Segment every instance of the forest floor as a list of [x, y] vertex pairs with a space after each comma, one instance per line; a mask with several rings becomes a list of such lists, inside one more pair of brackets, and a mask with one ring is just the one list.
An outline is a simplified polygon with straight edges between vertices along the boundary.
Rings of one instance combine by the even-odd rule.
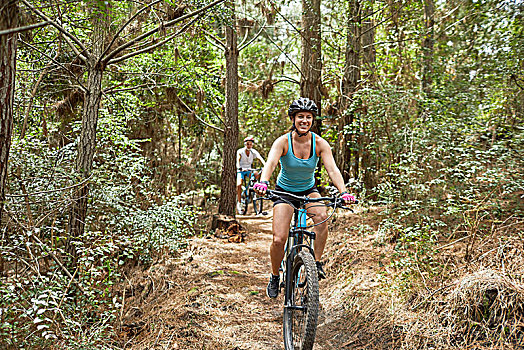
[[[462, 237], [450, 243], [444, 242], [437, 258], [442, 267], [442, 272], [432, 277], [420, 268], [416, 260], [411, 260], [414, 276], [407, 277], [409, 282], [421, 284], [407, 292], [401, 290], [403, 269], [395, 270], [395, 241], [378, 236], [379, 208], [368, 208], [364, 211], [357, 207], [354, 213], [338, 211], [330, 223], [330, 233], [323, 258], [328, 278], [320, 283], [320, 313], [314, 350], [401, 349], [524, 349], [524, 279], [522, 247], [523, 222], [517, 220], [513, 223], [502, 223], [506, 234], [497, 231], [477, 241], [473, 235], [466, 243]], [[270, 271], [269, 248], [272, 238], [271, 229], [272, 215], [270, 210], [267, 216], [236, 216], [245, 231], [244, 242], [234, 243], [211, 234], [190, 238], [187, 248], [174, 258], [166, 254], [146, 269], [135, 267], [125, 274], [125, 283], [118, 287], [124, 300], [114, 341], [121, 349], [243, 350], [279, 350], [284, 348], [282, 333], [283, 297], [272, 300], [267, 297], [265, 291]], [[501, 326], [509, 336], [500, 338]], [[487, 299], [490, 303], [489, 312], [485, 308]], [[483, 327], [471, 327], [472, 321]], [[467, 258], [474, 252], [475, 258]]]
[[[267, 297], [265, 291], [270, 269], [268, 252], [272, 237], [271, 231], [272, 211], [266, 216], [237, 216], [238, 220], [247, 232], [243, 243], [232, 243], [227, 240], [211, 236], [192, 238], [186, 251], [178, 257], [154, 264], [146, 271], [134, 272], [128, 276], [128, 287], [124, 292], [126, 296], [120, 317], [120, 331], [118, 341], [127, 349], [214, 349], [259, 349], [274, 350], [283, 349], [282, 330], [283, 296], [273, 300]], [[396, 341], [395, 330], [383, 323], [371, 325], [369, 321], [381, 306], [373, 302], [367, 304], [377, 306], [371, 310], [358, 310], [352, 300], [364, 298], [372, 301], [374, 288], [378, 287], [385, 254], [373, 245], [374, 236], [363, 236], [351, 228], [365, 222], [365, 217], [358, 214], [358, 209], [355, 214], [339, 213], [332, 226], [324, 258], [328, 279], [320, 282], [320, 297], [321, 309], [314, 350], [373, 348], [391, 348]], [[351, 266], [351, 271], [345, 271], [339, 266]]]

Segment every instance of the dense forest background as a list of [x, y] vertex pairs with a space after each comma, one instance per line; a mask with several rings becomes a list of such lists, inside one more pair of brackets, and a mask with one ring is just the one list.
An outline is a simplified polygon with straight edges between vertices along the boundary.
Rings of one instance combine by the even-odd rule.
[[[347, 0], [171, 1], [28, 1], [0, 0], [0, 184], [2, 188], [0, 283], [0, 346], [10, 348], [46, 348], [59, 343], [61, 348], [120, 348], [122, 344], [110, 337], [123, 300], [112, 288], [122, 280], [125, 269], [152, 264], [163, 256], [183, 251], [187, 238], [205, 232], [212, 213], [234, 214], [234, 152], [245, 136], [254, 135], [257, 149], [265, 158], [274, 139], [289, 129], [288, 104], [300, 95], [312, 98], [322, 107], [316, 130], [332, 145], [336, 160], [352, 192], [364, 203], [364, 216], [373, 214], [378, 226], [359, 229], [377, 231], [376, 245], [394, 244], [396, 254], [389, 263], [395, 270], [392, 286], [401, 301], [460, 275], [457, 265], [442, 258], [442, 246], [458, 241], [467, 245], [460, 262], [469, 272], [492, 268], [508, 292], [498, 312], [488, 313], [494, 301], [487, 296], [472, 315], [467, 309], [456, 313], [470, 318], [466, 327], [479, 327], [475, 334], [489, 344], [514, 344], [523, 338], [524, 271], [521, 263], [524, 205], [524, 42], [523, 3], [519, 0], [455, 0], [443, 1]], [[491, 242], [480, 264], [475, 247], [487, 237]], [[459, 347], [478, 338], [458, 338], [452, 341]], [[319, 172], [321, 184], [329, 186], [327, 174]]]

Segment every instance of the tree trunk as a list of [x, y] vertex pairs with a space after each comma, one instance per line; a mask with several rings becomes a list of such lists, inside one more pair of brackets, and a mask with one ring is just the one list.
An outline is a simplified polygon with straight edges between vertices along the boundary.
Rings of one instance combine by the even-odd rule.
[[434, 50], [434, 16], [435, 8], [433, 0], [424, 0], [424, 14], [425, 30], [422, 42], [423, 60], [422, 85], [422, 91], [427, 95], [431, 94], [433, 56]]
[[[76, 172], [80, 180], [85, 180], [90, 176], [93, 166], [93, 162], [96, 146], [96, 140], [97, 124], [101, 98], [102, 94], [102, 80], [104, 69], [99, 60], [103, 52], [110, 20], [109, 11], [110, 10], [108, 1], [104, 3], [94, 0], [89, 2], [93, 11], [92, 15], [93, 31], [91, 39], [92, 45], [92, 55], [90, 55], [87, 64], [87, 70], [88, 72], [86, 90], [84, 96], [84, 103], [82, 113], [82, 127], [77, 151], [76, 168]], [[83, 236], [88, 208], [89, 184], [87, 180], [83, 185], [79, 186], [75, 191], [74, 197], [72, 201], [68, 225], [69, 235], [66, 249], [76, 262], [77, 255], [74, 246], [70, 244], [72, 240], [79, 240]]]
[[181, 151], [182, 145], [182, 112], [179, 111], [178, 114], [177, 143], [178, 141], [177, 152], [177, 160], [176, 175], [177, 173], [176, 190], [177, 194], [181, 194], [181, 187], [180, 189], [181, 181], [181, 173], [182, 155]]
[[376, 200], [376, 192], [372, 191], [377, 184], [376, 174], [378, 166], [376, 159], [373, 159], [371, 150], [369, 145], [373, 143], [372, 135], [374, 134], [371, 130], [367, 130], [364, 128], [359, 144], [360, 144], [362, 149], [361, 156], [361, 165], [363, 173], [363, 183], [365, 188], [368, 194], [368, 198]]
[[375, 32], [375, 22], [373, 16], [373, 7], [374, 1], [373, 0], [362, 4], [362, 31], [361, 35], [362, 49], [362, 65], [367, 75], [363, 78], [369, 83], [367, 84], [373, 83], [375, 70], [376, 56], [376, 52], [374, 44]]
[[[362, 21], [362, 66], [364, 67], [366, 74], [365, 80], [368, 87], [372, 85], [374, 80], [374, 73], [376, 57], [374, 46], [374, 41], [375, 33], [373, 17], [373, 2], [371, 1], [362, 7], [362, 17], [366, 19]], [[366, 127], [367, 124], [362, 123], [359, 141], [361, 157], [360, 163], [363, 174], [363, 181], [365, 188], [369, 191], [376, 186], [376, 170], [379, 166], [371, 163], [377, 159], [373, 159], [371, 145], [374, 144], [372, 136], [373, 132]], [[364, 115], [367, 113], [367, 109], [363, 108], [361, 113]], [[370, 196], [374, 197], [373, 192]]]
[[[321, 101], [322, 97], [321, 88], [322, 84], [321, 77], [322, 63], [321, 58], [321, 36], [320, 23], [321, 19], [320, 4], [321, 0], [302, 0], [303, 15], [302, 16], [302, 29], [301, 33], [302, 43], [302, 50], [301, 65], [302, 75], [300, 84], [301, 88], [301, 96], [306, 97], [312, 100], [316, 103], [319, 110], [318, 116], [321, 116]], [[321, 132], [321, 121], [317, 120], [312, 130], [318, 134]]]
[[[300, 85], [301, 89], [301, 96], [306, 97], [314, 101], [318, 108], [318, 116], [322, 115], [321, 107], [322, 97], [322, 89], [321, 73], [322, 69], [321, 42], [321, 13], [320, 8], [321, 0], [302, 0], [302, 19], [301, 42], [302, 47], [301, 68], [302, 73]], [[317, 119], [311, 129], [316, 134], [321, 135], [322, 125], [321, 119]], [[320, 187], [321, 165], [319, 161], [315, 174], [316, 185]]]
[[[225, 120], [224, 145], [222, 159], [221, 194], [218, 209], [219, 214], [235, 217], [236, 191], [236, 162], [235, 158], [238, 141], [238, 60], [237, 35], [235, 27], [226, 27], [226, 49], [225, 53], [226, 61], [226, 79], [225, 96], [226, 100], [225, 111]], [[231, 23], [235, 23], [234, 17]], [[234, 5], [230, 4], [234, 10]]]
[[[93, 161], [96, 145], [96, 135], [98, 115], [101, 97], [102, 93], [101, 84], [103, 72], [100, 68], [94, 67], [90, 67], [88, 73], [87, 91], [85, 94], [85, 98], [82, 115], [82, 126], [76, 163], [76, 172], [81, 180], [88, 178], [91, 173], [93, 166]], [[84, 229], [88, 203], [89, 186], [87, 182], [85, 184], [77, 188], [73, 200], [69, 221], [69, 230], [71, 238], [76, 238], [82, 236]]]
[[[13, 112], [16, 70], [16, 57], [17, 41], [18, 33], [12, 34], [0, 35], [0, 223], [1, 225], [5, 198], [5, 190], [7, 179], [8, 163], [12, 132], [13, 128]], [[0, 0], [0, 31], [12, 28], [16, 28], [18, 25], [19, 13], [18, 2], [10, 0]], [[0, 256], [0, 275], [4, 275], [4, 262], [3, 253]]]
[[[0, 224], [2, 218], [3, 206], [5, 199], [5, 190], [7, 178], [8, 162], [13, 126], [13, 111], [15, 84], [17, 39], [18, 34], [0, 35]], [[4, 30], [18, 27], [19, 12], [18, 2], [11, 0], [0, 0], [0, 30]]]
[[338, 123], [338, 134], [339, 146], [335, 155], [337, 163], [340, 169], [346, 183], [351, 176], [351, 161], [352, 157], [351, 144], [353, 140], [350, 128], [354, 120], [354, 111], [350, 109], [353, 100], [352, 96], [357, 89], [361, 76], [360, 59], [361, 43], [360, 38], [361, 34], [360, 5], [359, 0], [353, 0], [350, 5], [346, 52], [345, 57], [346, 63], [341, 87], [342, 91], [342, 95], [340, 99], [340, 106], [341, 116]]

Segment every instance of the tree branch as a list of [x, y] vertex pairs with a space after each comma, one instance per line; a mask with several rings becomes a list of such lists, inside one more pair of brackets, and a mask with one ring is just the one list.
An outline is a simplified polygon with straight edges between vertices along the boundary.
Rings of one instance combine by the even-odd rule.
[[58, 48], [54, 57], [46, 66], [39, 76], [31, 92], [31, 95], [26, 109], [24, 118], [20, 135], [20, 139], [24, 139], [29, 117], [30, 112], [32, 108], [34, 98], [36, 95], [38, 88], [44, 77], [48, 73], [53, 61], [55, 61], [59, 56], [61, 49], [61, 41], [58, 42]]
[[78, 45], [84, 54], [90, 56], [90, 54], [86, 47], [82, 43], [78, 38], [65, 29], [60, 25], [48, 17], [42, 12], [29, 3], [25, 0], [19, 0], [23, 3], [30, 9], [43, 19], [56, 28], [65, 35], [64, 39], [65, 39], [67, 43], [79, 58], [80, 58], [85, 62], [87, 62], [87, 58], [68, 40], [68, 38]]
[[401, 4], [395, 13], [391, 14], [391, 15], [380, 22], [370, 27], [364, 31], [360, 33], [359, 37], [357, 38], [360, 38], [365, 34], [371, 30], [373, 30], [379, 26], [383, 23], [390, 19], [395, 15], [399, 13], [400, 13], [400, 11], [407, 3], [407, 2], [405, 3], [401, 3]]
[[524, 87], [519, 84], [519, 80], [520, 80], [524, 81], [523, 79], [519, 79], [515, 74], [511, 74], [511, 76], [510, 77], [521, 90], [524, 90]]
[[[136, 86], [121, 88], [122, 89], [117, 89], [118, 86], [113, 87], [108, 89], [103, 92], [105, 94], [110, 94], [117, 93], [121, 92], [132, 91], [144, 88], [149, 88], [153, 85], [149, 84], [142, 84]], [[161, 88], [170, 87], [173, 85], [169, 85], [168, 84], [164, 85], [156, 85], [152, 87], [156, 88]]]
[[247, 39], [249, 34], [249, 29], [246, 29], [245, 32], [245, 34], [241, 42], [240, 41], [240, 45], [237, 45], [237, 47], [242, 45]]
[[102, 54], [100, 58], [104, 57], [110, 49], [111, 47], [124, 29], [141, 13], [152, 6], [164, 0], [156, 0], [148, 5], [143, 7], [139, 10], [124, 24], [122, 26], [113, 37], [112, 41], [110, 43], [106, 48]]
[[36, 235], [32, 234], [31, 236], [40, 246], [45, 247], [46, 251], [59, 266], [68, 276], [71, 280], [83, 294], [86, 294], [86, 291], [84, 289], [77, 280], [73, 279], [76, 274], [76, 270], [72, 276], [68, 269], [64, 266], [54, 253], [45, 245], [44, 244]]
[[407, 38], [399, 40], [385, 41], [375, 42], [362, 47], [362, 49], [366, 49], [367, 48], [384, 44], [390, 44], [404, 42], [409, 41], [418, 40], [421, 38], [417, 37], [413, 37], [415, 38]]
[[280, 46], [272, 39], [270, 35], [268, 35], [267, 38], [276, 46], [278, 50], [286, 56], [286, 57], [298, 71], [302, 77], [304, 76], [302, 71], [301, 70], [296, 64]]
[[285, 16], [278, 10], [278, 8], [274, 2], [270, 0], [270, 1], [275, 7], [276, 12], [297, 32], [302, 38], [303, 36], [300, 30]]
[[188, 111], [194, 115], [196, 119], [203, 123], [205, 125], [221, 132], [224, 133], [224, 130], [220, 128], [210, 124], [198, 117], [196, 113], [178, 96], [176, 96], [178, 100], [182, 105]]
[[283, 76], [278, 80], [273, 82], [273, 85], [275, 85], [281, 82], [291, 82], [300, 85], [300, 82], [295, 79], [288, 77]]
[[92, 176], [92, 173], [89, 177], [76, 184], [61, 188], [50, 190], [34, 192], [33, 193], [17, 195], [6, 194], [6, 197], [14, 198], [17, 197], [22, 197], [31, 196], [50, 193], [55, 192], [60, 192], [80, 186], [91, 180]]
[[[224, 121], [221, 117], [219, 113], [214, 109], [216, 108], [214, 108], [212, 103], [211, 103], [207, 106], [209, 106], [211, 110], [220, 121], [222, 124], [222, 125], [226, 126], [225, 122]], [[220, 103], [220, 101], [216, 101], [219, 103]]]
[[259, 31], [254, 36], [250, 41], [244, 44], [244, 41], [241, 43], [239, 48], [238, 49], [239, 53], [241, 51], [248, 46], [255, 40], [257, 39], [265, 28], [266, 23], [267, 25], [267, 20], [261, 27]]
[[[216, 37], [214, 34], [204, 30], [205, 33], [207, 34], [206, 39], [213, 45], [219, 49], [226, 50], [226, 46], [225, 45], [220, 39], [221, 38]], [[210, 39], [209, 41], [208, 35], [211, 39], [213, 39], [214, 42], [213, 43]], [[219, 45], [215, 45], [215, 43], [217, 44]]]
[[40, 22], [35, 24], [22, 27], [8, 29], [6, 30], [0, 31], [0, 36], [5, 35], [27, 31], [29, 30], [39, 28], [47, 25], [50, 23], [47, 21], [43, 22]]
[[146, 38], [157, 32], [162, 28], [170, 26], [189, 18], [193, 17], [222, 2], [226, 0], [216, 0], [208, 5], [191, 13], [177, 18], [162, 24], [151, 30], [135, 38], [111, 51], [107, 56], [102, 58], [101, 61], [103, 63], [108, 63], [119, 53], [145, 38]]
[[199, 15], [189, 22], [184, 26], [177, 32], [169, 36], [165, 39], [155, 44], [148, 46], [144, 48], [119, 57], [111, 60], [107, 62], [107, 65], [116, 63], [120, 62], [137, 55], [154, 50], [158, 47], [163, 45], [175, 37], [183, 32], [201, 16]]
[[76, 272], [72, 275], [53, 252], [39, 239], [34, 231], [29, 229], [28, 227], [17, 220], [15, 216], [6, 210], [5, 212], [23, 229], [28, 233], [29, 238], [34, 240], [38, 245], [43, 248], [59, 266], [71, 279], [71, 280], [79, 289], [82, 293], [86, 294], [84, 289], [78, 281], [74, 280], [73, 276], [76, 275]]
[[61, 63], [57, 61], [45, 53], [34, 46], [20, 39], [19, 40], [20, 42], [36, 51], [37, 51], [51, 60], [65, 70], [70, 73], [71, 76], [74, 77], [77, 82], [78, 82], [79, 86], [83, 92], [87, 92], [87, 88], [83, 85], [75, 74], [69, 69]]

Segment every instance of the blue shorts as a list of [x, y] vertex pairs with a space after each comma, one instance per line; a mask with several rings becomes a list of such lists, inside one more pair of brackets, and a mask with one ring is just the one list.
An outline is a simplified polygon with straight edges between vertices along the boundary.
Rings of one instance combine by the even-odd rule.
[[245, 178], [250, 176], [251, 175], [251, 171], [237, 171], [237, 183]]

